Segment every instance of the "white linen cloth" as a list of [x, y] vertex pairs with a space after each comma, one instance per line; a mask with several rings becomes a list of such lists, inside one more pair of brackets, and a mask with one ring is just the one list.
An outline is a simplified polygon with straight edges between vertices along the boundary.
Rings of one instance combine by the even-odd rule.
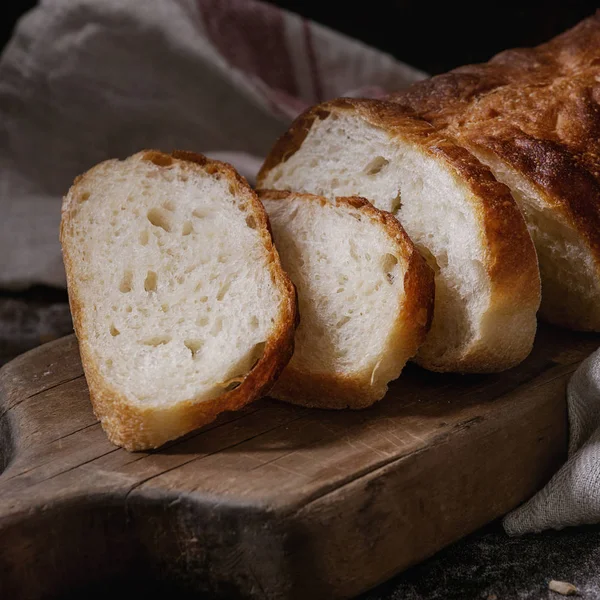
[[378, 95], [404, 86], [426, 75], [363, 44], [270, 5], [252, 0], [44, 0], [21, 20], [0, 61], [0, 287], [22, 287], [35, 283], [65, 285], [58, 235], [60, 201], [76, 175], [107, 158], [123, 158], [143, 148], [192, 150], [230, 159], [242, 173], [252, 178], [265, 154], [293, 117], [314, 103], [346, 94]]

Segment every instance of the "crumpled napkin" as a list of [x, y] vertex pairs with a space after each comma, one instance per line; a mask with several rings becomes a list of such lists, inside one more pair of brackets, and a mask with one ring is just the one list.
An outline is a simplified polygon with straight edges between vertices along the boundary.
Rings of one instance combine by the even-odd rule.
[[582, 363], [569, 382], [567, 391], [570, 434], [568, 460], [544, 488], [526, 503], [504, 518], [504, 529], [511, 535], [542, 531], [550, 528], [561, 529], [567, 526], [600, 523], [600, 349]]
[[423, 73], [361, 43], [270, 5], [252, 0], [146, 0], [135, 2], [116, 0], [45, 0], [22, 19], [0, 62], [0, 287], [20, 288], [35, 283], [64, 286], [65, 281], [58, 239], [61, 199], [76, 176], [106, 158], [125, 157], [143, 148], [195, 150], [229, 160], [244, 174], [252, 179], [262, 158], [295, 115], [312, 104], [342, 95], [382, 95], [424, 77]]

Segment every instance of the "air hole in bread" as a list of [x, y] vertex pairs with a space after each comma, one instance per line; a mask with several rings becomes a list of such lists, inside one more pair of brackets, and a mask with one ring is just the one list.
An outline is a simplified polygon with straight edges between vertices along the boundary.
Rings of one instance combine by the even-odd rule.
[[79, 200], [80, 202], [84, 202], [88, 200], [90, 196], [90, 192], [84, 192], [79, 196]]
[[193, 231], [193, 226], [191, 221], [185, 221], [183, 225], [182, 232], [182, 236], [186, 236], [190, 235]]
[[196, 208], [192, 213], [193, 216], [199, 219], [203, 219], [208, 217], [209, 215], [210, 217], [210, 212], [208, 209], [204, 208]]
[[392, 284], [397, 276], [398, 266], [398, 258], [392, 254], [388, 253], [382, 257], [382, 268], [384, 272], [389, 283]]
[[[204, 295], [206, 296], [202, 296], [199, 298], [200, 302], [205, 303], [208, 301], [208, 296]], [[199, 283], [198, 286], [201, 286], [201, 283]]]
[[[418, 244], [414, 244], [419, 252], [424, 259], [437, 276], [440, 271], [440, 267], [437, 261], [435, 256], [430, 252], [428, 248]], [[447, 255], [446, 257], [446, 265], [447, 263]]]
[[170, 220], [168, 216], [165, 211], [159, 208], [152, 208], [147, 212], [147, 217], [151, 224], [157, 227], [159, 227], [168, 232], [172, 231], [171, 230], [171, 225]]
[[151, 151], [144, 154], [143, 158], [153, 163], [158, 166], [169, 166], [173, 163], [173, 159], [169, 156], [157, 151]]
[[147, 230], [143, 230], [140, 234], [139, 239], [140, 244], [143, 246], [147, 245], [149, 240], [149, 234]]
[[258, 329], [259, 325], [259, 323], [258, 318], [254, 315], [250, 318], [249, 325], [252, 330], [254, 330]]
[[227, 383], [224, 388], [224, 391], [228, 392], [233, 390], [240, 386], [242, 382], [238, 380], [234, 380]]
[[234, 184], [230, 184], [228, 189], [230, 194], [235, 195], [236, 191]]
[[263, 356], [266, 348], [266, 343], [267, 342], [263, 341], [256, 344], [253, 348], [251, 352], [251, 365], [250, 370], [252, 370], [260, 360]]
[[172, 338], [166, 335], [162, 335], [158, 336], [154, 336], [146, 339], [142, 341], [143, 345], [155, 347], [166, 344], [170, 342]]
[[364, 170], [366, 174], [372, 176], [376, 175], [389, 165], [389, 160], [388, 160], [381, 156], [376, 156], [372, 161], [368, 163]]
[[169, 200], [166, 200], [162, 205], [164, 209], [170, 212], [174, 212], [176, 208], [176, 206], [173, 201]]
[[184, 341], [184, 345], [189, 349], [192, 355], [192, 358], [195, 358], [196, 355], [201, 348], [203, 344], [203, 341], [199, 339], [193, 339], [191, 340], [186, 340]]
[[223, 264], [227, 262], [228, 256], [224, 254], [220, 254], [222, 255], [219, 255], [218, 260], [219, 263]]
[[215, 322], [210, 332], [212, 334], [211, 335], [215, 336], [222, 331], [222, 324], [223, 326], [222, 318], [219, 317]]
[[401, 192], [399, 189], [396, 195], [392, 200], [390, 210], [391, 213], [395, 215], [399, 212], [402, 206], [401, 197]]
[[157, 276], [156, 272], [152, 271], [148, 271], [144, 283], [144, 287], [145, 291], [150, 292], [155, 292], [157, 288]]
[[111, 368], [113, 365], [113, 361], [112, 359], [108, 359], [105, 361], [105, 365], [109, 368]]
[[119, 290], [123, 293], [127, 293], [131, 292], [132, 288], [133, 278], [133, 274], [131, 270], [126, 270], [122, 277], [121, 282], [119, 286]]
[[199, 317], [197, 321], [197, 325], [201, 327], [207, 326], [209, 322], [209, 318], [206, 316], [201, 316], [203, 317]]
[[339, 329], [344, 326], [344, 325], [350, 321], [350, 317], [348, 316], [343, 316], [336, 324], [336, 328]]
[[132, 311], [133, 310], [131, 305], [128, 305], [126, 308], [126, 312], [131, 313]]
[[120, 332], [113, 323], [110, 326], [110, 332], [111, 336], [115, 337], [119, 335], [120, 333]]
[[256, 221], [253, 215], [248, 215], [246, 218], [246, 223], [248, 227], [252, 229], [256, 229], [257, 226]]

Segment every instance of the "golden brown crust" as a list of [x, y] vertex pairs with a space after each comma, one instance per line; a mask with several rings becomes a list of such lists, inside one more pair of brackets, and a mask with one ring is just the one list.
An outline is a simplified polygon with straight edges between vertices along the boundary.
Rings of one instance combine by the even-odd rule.
[[74, 272], [67, 230], [70, 226], [72, 214], [70, 196], [75, 193], [75, 189], [93, 170], [103, 167], [99, 165], [77, 179], [64, 201], [61, 223], [61, 241], [69, 291], [69, 297], [75, 332], [79, 342], [80, 352], [94, 410], [110, 440], [114, 443], [131, 451], [156, 448], [171, 440], [211, 422], [221, 412], [239, 409], [268, 391], [293, 354], [294, 332], [298, 320], [295, 288], [281, 267], [280, 260], [271, 238], [268, 219], [263, 206], [245, 180], [228, 164], [208, 159], [202, 155], [189, 152], [176, 151], [169, 155], [155, 150], [138, 153], [143, 158], [162, 168], [167, 168], [176, 162], [187, 169], [201, 170], [218, 178], [224, 177], [235, 187], [233, 193], [246, 199], [270, 259], [269, 267], [273, 281], [281, 291], [283, 299], [280, 314], [262, 356], [238, 387], [211, 400], [197, 403], [192, 399], [163, 408], [147, 407], [132, 404], [106, 381], [97, 367], [91, 342], [87, 337], [82, 317], [83, 312], [77, 283], [72, 276]]
[[[531, 349], [535, 332], [535, 315], [540, 303], [540, 283], [536, 252], [524, 220], [508, 188], [496, 180], [488, 167], [484, 165], [467, 150], [455, 143], [425, 120], [409, 115], [403, 107], [391, 102], [342, 98], [313, 107], [297, 118], [288, 131], [275, 144], [258, 175], [258, 185], [263, 183], [271, 169], [294, 154], [302, 144], [314, 122], [336, 111], [351, 110], [372, 125], [385, 130], [393, 137], [398, 137], [409, 141], [431, 156], [443, 161], [455, 173], [457, 180], [468, 188], [481, 223], [481, 240], [486, 252], [485, 268], [489, 276], [491, 297], [487, 318], [492, 321], [495, 316], [507, 323], [507, 328], [490, 328], [490, 337], [453, 362], [436, 363], [432, 357], [420, 355], [417, 360], [424, 366], [434, 370], [476, 372], [500, 371], [516, 365], [528, 355]], [[512, 322], [518, 327], [512, 331]]]
[[[405, 264], [405, 274], [403, 290], [401, 294], [401, 309], [390, 329], [386, 343], [385, 355], [382, 360], [388, 359], [391, 364], [386, 370], [397, 372], [416, 352], [425, 339], [433, 317], [434, 295], [434, 279], [432, 270], [421, 256], [397, 219], [389, 213], [376, 208], [363, 197], [337, 197], [334, 205], [356, 210], [378, 224], [397, 248], [398, 255], [402, 257]], [[382, 381], [370, 372], [347, 375], [340, 373], [315, 373], [296, 368], [292, 362], [283, 371], [271, 392], [275, 398], [310, 407], [334, 409], [352, 408], [359, 409], [368, 407], [385, 395], [389, 378], [384, 376]], [[260, 199], [285, 201], [292, 197], [325, 205], [330, 203], [321, 196], [276, 190], [258, 190]]]
[[[540, 197], [561, 220], [579, 233], [600, 275], [600, 11], [563, 34], [535, 48], [510, 50], [499, 54], [487, 63], [467, 66], [413, 85], [408, 90], [392, 95], [390, 99], [400, 104], [404, 112], [424, 119], [465, 146], [493, 154], [529, 181]], [[561, 324], [580, 329], [600, 329], [600, 322], [593, 324], [589, 322], [590, 315], [581, 314], [575, 319], [572, 314]], [[547, 315], [555, 322], [561, 319], [561, 314]]]

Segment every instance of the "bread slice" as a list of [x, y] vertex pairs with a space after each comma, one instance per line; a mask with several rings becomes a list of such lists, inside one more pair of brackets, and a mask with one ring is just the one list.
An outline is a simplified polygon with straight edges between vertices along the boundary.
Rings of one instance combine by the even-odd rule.
[[416, 359], [421, 365], [436, 371], [489, 372], [504, 370], [522, 361], [531, 350], [536, 328], [536, 313], [540, 300], [540, 282], [535, 250], [521, 214], [506, 186], [497, 182], [489, 170], [471, 154], [438, 133], [427, 122], [405, 116], [397, 105], [387, 102], [342, 99], [317, 106], [300, 116], [285, 135], [277, 142], [259, 173], [259, 186], [320, 194], [329, 198], [356, 194], [369, 199], [377, 207], [396, 215], [413, 241], [435, 270], [436, 296], [432, 328]]
[[93, 407], [111, 441], [130, 450], [155, 448], [213, 420], [221, 411], [238, 409], [267, 391], [292, 354], [296, 312], [295, 289], [283, 271], [269, 232], [267, 215], [255, 194], [231, 166], [192, 153], [143, 151], [123, 161], [108, 160], [77, 178], [63, 201], [61, 235], [72, 314]]
[[322, 197], [277, 191], [260, 191], [259, 195], [269, 215], [274, 239], [284, 268], [296, 286], [301, 320], [297, 330], [294, 355], [271, 392], [272, 396], [298, 404], [322, 408], [363, 408], [382, 398], [386, 394], [388, 382], [398, 377], [408, 359], [415, 355], [429, 328], [433, 311], [433, 272], [421, 257], [397, 220], [390, 214], [376, 209], [363, 198], [337, 198], [332, 204]]
[[409, 113], [423, 118], [467, 148], [490, 167], [497, 179], [509, 186], [524, 215], [537, 249], [543, 289], [540, 313], [548, 321], [574, 329], [600, 331], [600, 110], [600, 11], [563, 34], [535, 48], [507, 50], [484, 64], [466, 66], [417, 84], [393, 97]]

